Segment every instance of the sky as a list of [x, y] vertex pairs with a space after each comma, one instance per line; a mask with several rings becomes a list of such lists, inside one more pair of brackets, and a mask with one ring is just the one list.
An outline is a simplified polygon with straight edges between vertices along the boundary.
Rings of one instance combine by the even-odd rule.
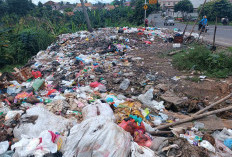
[[[53, 0], [51, 1], [57, 2], [64, 1], [65, 2], [76, 3], [80, 3], [80, 0]], [[108, 3], [114, 1], [112, 0], [88, 0], [88, 2], [95, 3], [99, 2], [97, 1]], [[33, 3], [38, 4], [39, 1], [41, 1], [43, 3], [48, 2], [46, 1], [50, 1], [48, 0], [32, 0]]]

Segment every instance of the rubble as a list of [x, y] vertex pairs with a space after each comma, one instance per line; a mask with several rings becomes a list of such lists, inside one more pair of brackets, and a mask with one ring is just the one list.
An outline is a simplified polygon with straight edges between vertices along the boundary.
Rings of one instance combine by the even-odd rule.
[[[209, 115], [232, 109], [229, 107], [206, 113], [198, 106], [198, 102], [175, 93], [171, 86], [160, 80], [164, 77], [163, 73], [157, 72], [151, 68], [146, 67], [147, 58], [135, 54], [134, 51], [139, 52], [158, 43], [161, 48], [168, 41], [182, 42], [182, 39], [175, 38], [175, 33], [167, 29], [157, 28], [125, 28], [120, 29], [114, 28], [101, 28], [91, 33], [84, 31], [60, 35], [57, 41], [31, 59], [29, 64], [20, 69], [14, 69], [17, 72], [1, 74], [0, 79], [0, 155], [11, 156], [62, 156], [66, 157], [75, 156], [130, 156], [134, 157], [145, 156], [193, 156], [227, 155], [231, 156], [231, 145], [232, 128], [230, 120], [225, 120]], [[168, 80], [177, 83], [184, 79], [176, 75], [172, 75]], [[175, 114], [168, 104], [177, 107]], [[190, 113], [199, 111], [203, 114], [190, 115]], [[212, 126], [212, 121], [217, 121], [218, 125]], [[154, 134], [159, 135], [159, 137], [152, 136]], [[201, 77], [203, 82], [206, 77]], [[184, 109], [188, 113], [183, 114]]]

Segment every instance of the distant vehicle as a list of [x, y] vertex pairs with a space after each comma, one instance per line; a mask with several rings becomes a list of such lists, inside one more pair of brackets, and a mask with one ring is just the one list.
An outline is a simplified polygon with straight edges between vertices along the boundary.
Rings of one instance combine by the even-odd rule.
[[199, 19], [197, 17], [193, 17], [188, 20], [193, 22]]
[[165, 17], [164, 26], [174, 26], [175, 25], [175, 21], [173, 17], [169, 16], [167, 17]]
[[223, 18], [221, 19], [221, 23], [224, 25], [229, 25], [229, 21], [228, 17]]

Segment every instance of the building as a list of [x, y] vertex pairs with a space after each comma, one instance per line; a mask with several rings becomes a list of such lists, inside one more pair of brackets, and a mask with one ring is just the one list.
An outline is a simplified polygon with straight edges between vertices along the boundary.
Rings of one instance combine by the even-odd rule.
[[159, 0], [159, 1], [161, 8], [166, 9], [174, 9], [174, 6], [180, 1], [182, 0]]
[[114, 7], [116, 6], [108, 4], [106, 5], [105, 5], [104, 9], [108, 10], [112, 10], [116, 8]]
[[[81, 3], [79, 3], [76, 5], [76, 9], [75, 7], [74, 12], [77, 11], [82, 11], [82, 7]], [[93, 8], [93, 4], [91, 3], [86, 3], [84, 4], [87, 9], [92, 10]]]

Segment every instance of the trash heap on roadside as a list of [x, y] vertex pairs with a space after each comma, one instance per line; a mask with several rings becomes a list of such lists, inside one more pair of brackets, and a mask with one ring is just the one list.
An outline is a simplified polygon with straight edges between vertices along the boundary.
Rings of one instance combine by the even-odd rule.
[[198, 156], [232, 156], [232, 130], [225, 128], [221, 131], [214, 130], [209, 133], [204, 123], [200, 122], [191, 123], [188, 127], [183, 126], [179, 127], [168, 128], [164, 131], [155, 129], [156, 127], [177, 122], [187, 116], [169, 111], [165, 109], [165, 101], [158, 100], [158, 93], [164, 91], [156, 84], [158, 73], [147, 73], [135, 68], [137, 64], [142, 64], [143, 58], [134, 56], [132, 52], [152, 44], [156, 41], [163, 43], [173, 38], [174, 32], [165, 29], [153, 28], [146, 30], [142, 28], [102, 28], [91, 33], [83, 31], [72, 34], [66, 34], [60, 35], [58, 40], [45, 50], [40, 52], [35, 56], [23, 67], [12, 73], [3, 73], [0, 78], [0, 156], [8, 157], [45, 156], [62, 156], [66, 157], [75, 156], [83, 157], [92, 156], [126, 156], [138, 157], [143, 156], [187, 156], [191, 155]]

